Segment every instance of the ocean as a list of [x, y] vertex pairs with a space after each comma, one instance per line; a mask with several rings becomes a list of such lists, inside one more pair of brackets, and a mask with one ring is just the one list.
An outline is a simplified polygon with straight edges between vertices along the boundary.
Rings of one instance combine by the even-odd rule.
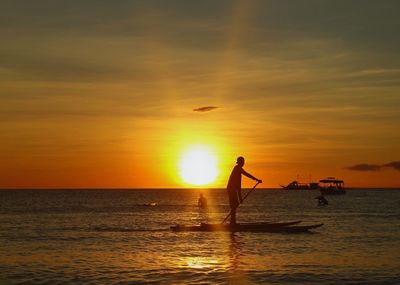
[[[177, 224], [195, 225], [201, 222], [220, 222], [228, 214], [228, 200], [224, 189], [153, 189], [111, 190], [92, 189], [88, 190], [0, 190], [0, 284], [400, 284], [400, 191], [395, 189], [353, 190], [342, 196], [327, 196], [330, 205], [318, 206], [315, 197], [320, 194], [316, 191], [295, 191], [256, 189], [238, 210], [238, 222], [280, 221], [303, 220], [302, 224], [324, 223], [323, 227], [301, 234], [265, 233], [188, 232], [176, 233], [169, 230], [170, 226]], [[209, 207], [202, 209], [197, 208], [197, 201], [200, 191], [208, 200]]]

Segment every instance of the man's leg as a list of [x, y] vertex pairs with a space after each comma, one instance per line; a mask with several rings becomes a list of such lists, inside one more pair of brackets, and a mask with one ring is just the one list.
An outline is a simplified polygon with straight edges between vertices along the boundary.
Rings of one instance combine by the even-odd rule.
[[236, 224], [236, 207], [232, 207], [231, 209], [230, 224]]

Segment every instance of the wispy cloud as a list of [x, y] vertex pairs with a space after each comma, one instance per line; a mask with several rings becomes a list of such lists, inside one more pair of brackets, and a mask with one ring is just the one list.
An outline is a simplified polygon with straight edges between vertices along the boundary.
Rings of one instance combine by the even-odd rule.
[[400, 161], [394, 161], [389, 163], [381, 165], [371, 164], [358, 164], [351, 166], [345, 167], [345, 169], [356, 171], [378, 171], [382, 169], [383, 168], [392, 168], [396, 170], [400, 171]]
[[400, 161], [394, 161], [383, 165], [383, 167], [389, 167], [394, 169], [400, 171]]
[[357, 164], [352, 166], [346, 167], [345, 167], [346, 169], [356, 171], [378, 171], [382, 168], [381, 167], [380, 165], [370, 164]]
[[201, 107], [193, 109], [193, 111], [198, 112], [206, 112], [214, 110], [218, 108], [217, 106], [203, 106], [205, 107]]

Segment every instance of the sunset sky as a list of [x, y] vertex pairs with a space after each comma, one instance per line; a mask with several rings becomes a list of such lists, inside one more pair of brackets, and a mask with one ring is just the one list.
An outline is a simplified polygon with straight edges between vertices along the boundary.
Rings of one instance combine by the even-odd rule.
[[[345, 180], [347, 187], [400, 187], [400, 1], [202, 1], [39, 1], [2, 0], [0, 8], [0, 188], [59, 187], [190, 187], [179, 175], [179, 163], [185, 150], [195, 145], [205, 146], [217, 158], [218, 178], [208, 187], [224, 187], [238, 155], [246, 157], [245, 170], [264, 180], [263, 187], [277, 187], [298, 178], [305, 182], [334, 176]], [[246, 181], [245, 186], [251, 186], [254, 181]]]

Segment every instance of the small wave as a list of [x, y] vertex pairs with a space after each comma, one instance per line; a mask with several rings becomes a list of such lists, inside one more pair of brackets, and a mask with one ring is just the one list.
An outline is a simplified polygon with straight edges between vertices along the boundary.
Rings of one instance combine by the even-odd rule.
[[93, 228], [92, 231], [101, 232], [153, 232], [170, 231], [170, 229], [168, 228], [156, 228], [152, 229], [144, 228], [134, 228], [116, 227], [107, 227], [99, 226]]
[[[157, 203], [153, 202], [155, 203], [149, 203], [133, 204], [133, 206], [152, 207], [192, 207], [199, 208], [198, 204], [163, 204]], [[229, 205], [227, 204], [208, 204], [207, 207], [229, 207]]]

